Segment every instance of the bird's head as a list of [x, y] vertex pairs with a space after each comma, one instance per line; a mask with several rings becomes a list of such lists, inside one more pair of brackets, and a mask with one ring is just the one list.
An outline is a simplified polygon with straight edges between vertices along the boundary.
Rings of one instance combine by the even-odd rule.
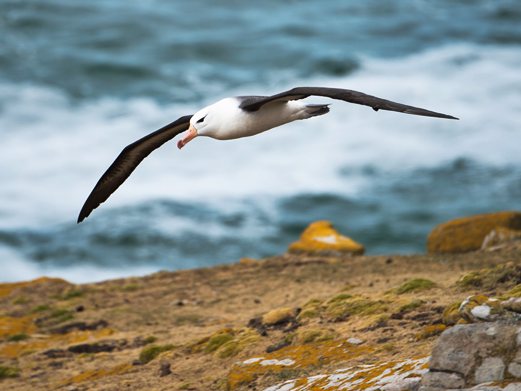
[[188, 129], [180, 140], [179, 140], [177, 145], [179, 149], [183, 148], [187, 143], [193, 139], [198, 136], [211, 136], [213, 130], [211, 118], [212, 118], [211, 111], [211, 107], [205, 107], [197, 112], [191, 117]]

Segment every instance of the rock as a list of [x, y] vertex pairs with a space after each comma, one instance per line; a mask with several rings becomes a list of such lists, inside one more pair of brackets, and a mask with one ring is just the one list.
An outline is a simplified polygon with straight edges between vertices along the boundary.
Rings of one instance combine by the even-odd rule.
[[502, 315], [504, 311], [499, 300], [493, 299], [483, 295], [474, 295], [466, 298], [461, 304], [459, 308], [459, 311], [462, 317], [469, 322], [490, 321], [496, 320]]
[[160, 363], [159, 372], [159, 376], [162, 377], [166, 376], [172, 373], [171, 368], [171, 363], [166, 360], [161, 360]]
[[481, 249], [491, 249], [496, 248], [501, 245], [509, 242], [521, 240], [521, 230], [517, 229], [515, 230], [503, 227], [497, 227], [491, 231], [484, 239], [482, 244]]
[[287, 250], [291, 253], [308, 253], [328, 256], [329, 255], [339, 255], [346, 254], [359, 255], [363, 254], [365, 250], [364, 246], [356, 242], [350, 238], [342, 235], [337, 232], [329, 221], [317, 221], [310, 224], [302, 234], [299, 241], [292, 243]]
[[465, 381], [462, 375], [456, 373], [436, 372], [430, 371], [424, 375], [421, 382], [422, 386], [438, 388], [445, 389], [457, 389], [461, 388], [465, 385]]
[[428, 236], [427, 249], [429, 253], [459, 253], [478, 250], [482, 247], [485, 238], [491, 231], [501, 227], [507, 228], [513, 230], [521, 230], [521, 213], [512, 211], [494, 213], [478, 215], [455, 219], [439, 225], [434, 228]]
[[423, 386], [436, 387], [445, 387], [436, 373], [441, 373], [445, 376], [452, 374], [459, 375], [464, 381], [462, 386], [473, 386], [480, 383], [503, 380], [505, 369], [517, 350], [516, 341], [519, 326], [514, 323], [479, 323], [464, 325], [457, 325], [443, 332], [433, 349], [430, 364], [430, 370], [422, 382]]
[[512, 383], [508, 385], [502, 390], [505, 391], [521, 391], [521, 383]]
[[69, 352], [78, 354], [81, 353], [91, 353], [110, 352], [114, 351], [118, 346], [117, 341], [107, 341], [102, 343], [88, 343], [75, 345], [71, 346], [67, 349]]
[[361, 339], [355, 337], [351, 337], [347, 339], [347, 342], [353, 345], [360, 345], [364, 343], [365, 341]]
[[519, 313], [521, 313], [521, 298], [517, 297], [512, 297], [507, 300], [502, 302], [501, 304], [504, 309], [514, 312]]
[[72, 331], [77, 330], [83, 331], [88, 330], [94, 330], [104, 328], [108, 326], [108, 322], [104, 320], [100, 320], [93, 322], [89, 323], [83, 322], [75, 322], [66, 324], [62, 326], [51, 329], [50, 332], [54, 334], [66, 334]]
[[508, 373], [517, 378], [521, 378], [521, 364], [516, 362], [513, 362], [509, 364], [508, 369]]
[[505, 365], [503, 361], [500, 357], [488, 357], [483, 360], [481, 365], [476, 369], [475, 376], [475, 383], [478, 384], [487, 382], [498, 381], [502, 381], [504, 378]]

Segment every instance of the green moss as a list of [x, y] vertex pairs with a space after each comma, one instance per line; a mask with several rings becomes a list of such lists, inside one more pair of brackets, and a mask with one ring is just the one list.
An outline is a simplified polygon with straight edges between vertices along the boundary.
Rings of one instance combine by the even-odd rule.
[[344, 301], [353, 297], [352, 295], [344, 293], [342, 293], [335, 296], [328, 301], [328, 303], [332, 303], [340, 301]]
[[436, 286], [436, 284], [430, 280], [426, 279], [419, 278], [415, 278], [407, 281], [394, 290], [397, 294], [401, 294], [421, 291], [430, 289]]
[[48, 305], [39, 305], [35, 307], [30, 311], [33, 313], [44, 312], [49, 310], [52, 308]]
[[28, 298], [21, 296], [13, 300], [13, 304], [17, 305], [21, 305], [29, 303], [31, 301]]
[[85, 291], [84, 290], [72, 289], [70, 290], [69, 290], [59, 297], [60, 300], [69, 300], [74, 298], [81, 297], [85, 294]]
[[454, 325], [462, 318], [459, 310], [461, 303], [460, 301], [451, 304], [446, 307], [443, 312], [442, 317], [442, 323], [449, 326]]
[[53, 319], [54, 323], [60, 323], [73, 319], [74, 316], [72, 311], [65, 309], [61, 308], [63, 309], [56, 309], [51, 312], [50, 317], [51, 318]]
[[[482, 269], [477, 271], [473, 271], [462, 276], [456, 283], [457, 286], [465, 290], [478, 288], [484, 290], [488, 290], [497, 289], [498, 285], [505, 285], [508, 287], [514, 287], [521, 278], [521, 266], [509, 263], [501, 265], [498, 265], [494, 267]], [[519, 292], [521, 295], [521, 287]]]
[[137, 284], [136, 284], [130, 283], [132, 284], [127, 284], [121, 287], [121, 291], [126, 292], [132, 292], [136, 291], [141, 287]]
[[179, 315], [175, 317], [173, 321], [176, 326], [187, 325], [200, 325], [204, 324], [205, 317], [201, 315], [197, 314], [185, 314], [183, 315]]
[[399, 312], [404, 313], [410, 312], [426, 303], [424, 301], [420, 299], [415, 299], [410, 302], [400, 307]]
[[332, 330], [316, 329], [308, 329], [306, 330], [299, 330], [296, 334], [295, 338], [298, 343], [306, 344], [314, 342], [321, 342], [330, 340], [335, 339], [339, 334]]
[[515, 286], [505, 294], [506, 298], [517, 297], [521, 297], [521, 284], [519, 284]]
[[20, 372], [18, 368], [11, 367], [0, 365], [0, 379], [10, 378], [17, 377], [19, 376], [19, 372]]
[[146, 337], [143, 341], [144, 344], [149, 344], [153, 343], [157, 341], [157, 337], [153, 336], [148, 336], [150, 337]]
[[24, 333], [21, 333], [17, 334], [11, 335], [7, 337], [7, 341], [14, 342], [22, 341], [27, 339], [30, 337], [26, 334]]
[[235, 340], [231, 340], [227, 342], [226, 342], [219, 347], [217, 351], [217, 356], [221, 358], [225, 358], [229, 357], [234, 356], [241, 350], [240, 346], [239, 341]]
[[221, 346], [230, 341], [233, 340], [234, 336], [230, 333], [225, 332], [223, 333], [216, 334], [211, 336], [206, 344], [204, 351], [208, 353], [213, 352], [220, 348]]
[[336, 300], [331, 302], [325, 309], [325, 314], [328, 319], [335, 321], [341, 321], [352, 315], [369, 315], [388, 310], [385, 302], [381, 301], [375, 301], [367, 298], [359, 297], [351, 297], [343, 300]]
[[319, 316], [322, 303], [322, 301], [317, 299], [313, 299], [305, 303], [297, 317], [300, 320], [312, 318]]
[[139, 356], [139, 361], [144, 364], [145, 364], [153, 360], [160, 354], [166, 351], [168, 351], [174, 349], [174, 345], [170, 344], [166, 344], [168, 345], [154, 345], [148, 346], [142, 349]]

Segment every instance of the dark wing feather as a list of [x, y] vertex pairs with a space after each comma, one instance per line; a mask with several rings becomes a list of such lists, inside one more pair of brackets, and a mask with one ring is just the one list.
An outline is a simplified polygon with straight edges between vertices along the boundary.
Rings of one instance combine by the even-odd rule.
[[303, 99], [312, 96], [321, 96], [346, 101], [352, 103], [364, 105], [372, 107], [375, 111], [382, 110], [394, 111], [409, 114], [450, 119], [458, 119], [458, 118], [448, 115], [391, 101], [362, 93], [357, 91], [337, 88], [319, 87], [297, 87], [290, 90], [268, 97], [251, 101], [245, 100], [239, 107], [246, 111], [256, 111], [265, 104], [275, 101], [285, 101]]
[[173, 122], [150, 134], [125, 147], [112, 164], [101, 177], [88, 197], [79, 214], [77, 222], [79, 223], [89, 216], [90, 213], [102, 203], [107, 200], [112, 193], [124, 182], [141, 162], [146, 157], [153, 151], [177, 135], [188, 129], [191, 115], [187, 115], [180, 118]]

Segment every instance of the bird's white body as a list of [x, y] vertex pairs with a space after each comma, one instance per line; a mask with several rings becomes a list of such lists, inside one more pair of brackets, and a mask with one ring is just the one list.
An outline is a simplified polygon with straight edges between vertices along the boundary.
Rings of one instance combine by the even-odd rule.
[[[197, 130], [198, 136], [206, 136], [221, 140], [228, 140], [251, 136], [255, 135], [275, 127], [297, 120], [310, 118], [313, 114], [309, 110], [310, 106], [300, 101], [274, 102], [264, 105], [258, 111], [249, 112], [245, 111], [240, 108], [240, 98], [230, 97], [221, 100], [198, 111], [193, 117], [191, 123]], [[203, 122], [197, 123], [202, 118], [204, 118]]]

